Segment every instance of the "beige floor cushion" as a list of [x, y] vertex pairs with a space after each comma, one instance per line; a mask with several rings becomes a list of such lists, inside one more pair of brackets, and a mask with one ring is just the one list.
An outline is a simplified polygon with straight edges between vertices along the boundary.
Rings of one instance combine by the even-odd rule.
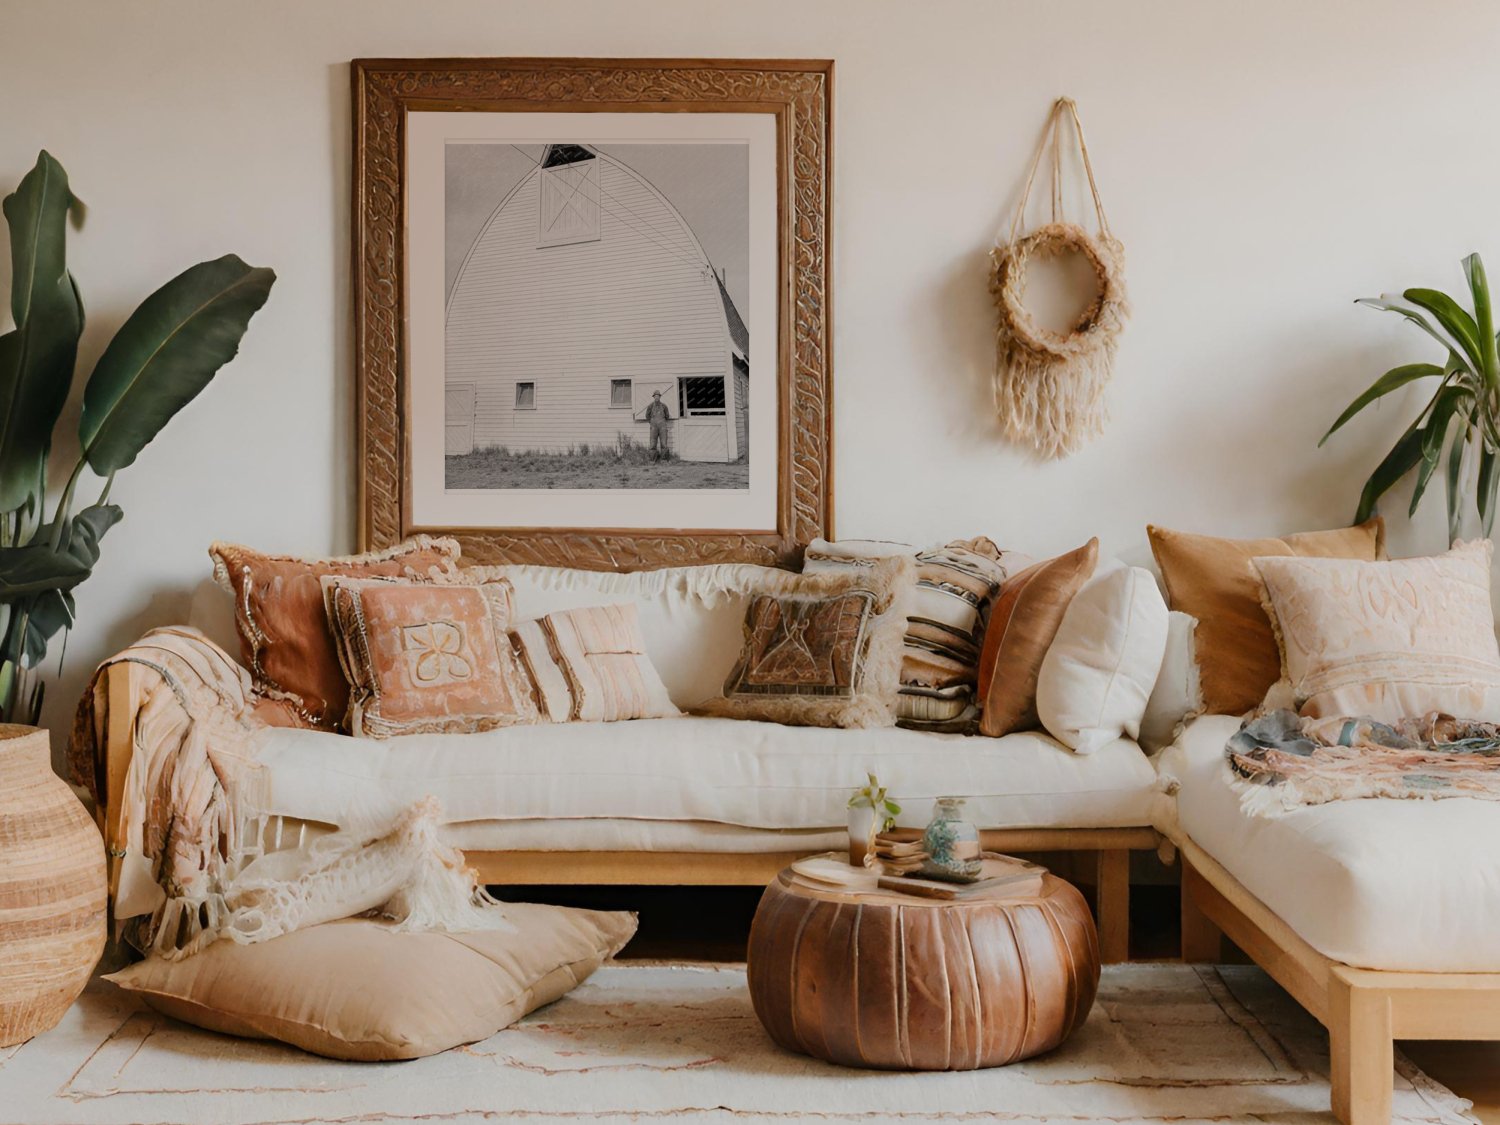
[[516, 931], [462, 934], [394, 932], [389, 923], [358, 918], [320, 925], [259, 944], [239, 945], [223, 939], [197, 955], [175, 962], [152, 958], [106, 977], [162, 1013], [206, 1029], [242, 1037], [277, 1039], [319, 1055], [346, 1060], [377, 1061], [418, 1058], [489, 1037], [529, 1012], [566, 994], [627, 943], [637, 927], [635, 915], [532, 904], [507, 904], [506, 914]]

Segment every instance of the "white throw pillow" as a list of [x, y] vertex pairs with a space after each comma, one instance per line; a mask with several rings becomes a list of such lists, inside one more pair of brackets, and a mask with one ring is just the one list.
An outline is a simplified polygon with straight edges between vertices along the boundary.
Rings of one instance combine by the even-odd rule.
[[1167, 642], [1162, 664], [1140, 723], [1139, 744], [1151, 754], [1172, 744], [1185, 720], [1203, 712], [1204, 705], [1196, 656], [1195, 633], [1198, 619], [1187, 613], [1173, 611], [1169, 614]]
[[1043, 661], [1037, 685], [1037, 711], [1043, 725], [1052, 736], [1079, 753], [1091, 753], [1121, 737], [1137, 738], [1145, 709], [1162, 664], [1168, 636], [1168, 611], [1152, 576], [1141, 568], [1118, 566], [1095, 575], [1074, 598]]

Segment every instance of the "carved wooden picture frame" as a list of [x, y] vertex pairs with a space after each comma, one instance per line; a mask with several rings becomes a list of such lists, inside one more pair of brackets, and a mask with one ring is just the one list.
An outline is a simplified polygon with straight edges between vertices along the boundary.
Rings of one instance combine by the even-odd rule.
[[[832, 61], [822, 60], [368, 59], [353, 61], [353, 276], [359, 543], [366, 549], [385, 547], [419, 531], [454, 535], [468, 558], [482, 563], [535, 563], [617, 571], [732, 560], [791, 565], [809, 540], [832, 534], [830, 299]], [[557, 114], [591, 114], [572, 133], [613, 122], [650, 122], [656, 134], [699, 122], [700, 132], [722, 122], [749, 122], [774, 158], [756, 157], [774, 194], [774, 253], [750, 223], [750, 259], [760, 254], [759, 301], [751, 296], [753, 339], [742, 322], [729, 334], [744, 345], [729, 358], [751, 373], [744, 380], [724, 378], [728, 401], [711, 380], [665, 371], [661, 382], [631, 389], [631, 379], [602, 380], [611, 406], [637, 406], [646, 392], [671, 407], [634, 410], [632, 433], [650, 434], [650, 458], [671, 462], [681, 435], [707, 434], [708, 458], [749, 460], [743, 491], [663, 492], [661, 505], [641, 512], [706, 511], [712, 499], [755, 499], [757, 520], [705, 526], [614, 524], [548, 526], [534, 515], [512, 527], [432, 518], [454, 510], [430, 496], [473, 498], [477, 493], [453, 489], [455, 466], [470, 450], [509, 456], [505, 446], [475, 444], [481, 412], [444, 371], [444, 353], [431, 325], [448, 326], [463, 274], [442, 278], [442, 230], [427, 218], [434, 167], [444, 167], [447, 138], [467, 125], [503, 121], [541, 128]], [[544, 229], [538, 247], [599, 239], [599, 207], [654, 244], [677, 248], [657, 220], [597, 178], [622, 166], [605, 147], [581, 143], [508, 146], [531, 161], [532, 200], [558, 199], [550, 174], [570, 179], [585, 215], [567, 214], [561, 235]], [[506, 512], [543, 511], [555, 494], [485, 483], [478, 499]], [[519, 380], [486, 399], [520, 411], [551, 391]], [[724, 272], [705, 257], [698, 280], [722, 295], [725, 317], [736, 321]], [[603, 486], [648, 505], [656, 495], [621, 484]], [[569, 486], [555, 498], [587, 505], [597, 496]], [[421, 504], [414, 503], [413, 443], [429, 453], [416, 474]], [[453, 402], [470, 401], [467, 446], [462, 418]], [[417, 292], [411, 274], [436, 279]], [[744, 401], [765, 409], [746, 420]], [[434, 379], [445, 398], [432, 410]], [[731, 485], [690, 484], [706, 491]], [[511, 135], [496, 127], [496, 145]], [[774, 443], [764, 426], [775, 418]], [[693, 394], [709, 409], [692, 409]], [[714, 510], [739, 512], [730, 502]]]

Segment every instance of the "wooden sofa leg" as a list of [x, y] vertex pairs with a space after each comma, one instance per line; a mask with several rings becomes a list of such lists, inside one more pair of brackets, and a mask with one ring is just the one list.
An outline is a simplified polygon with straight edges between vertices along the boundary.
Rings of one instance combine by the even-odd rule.
[[1130, 852], [1125, 849], [1101, 849], [1097, 854], [1096, 885], [1098, 925], [1101, 962], [1105, 964], [1121, 963], [1128, 960], [1130, 885]]
[[1201, 878], [1182, 856], [1181, 861], [1181, 905], [1180, 914], [1181, 958], [1183, 962], [1216, 964], [1222, 960], [1223, 933], [1201, 909], [1196, 896], [1197, 885]]
[[1330, 1036], [1332, 1111], [1344, 1125], [1389, 1125], [1392, 1099], [1393, 1045], [1390, 1000], [1384, 993], [1355, 985], [1336, 968], [1329, 979], [1328, 1029]]

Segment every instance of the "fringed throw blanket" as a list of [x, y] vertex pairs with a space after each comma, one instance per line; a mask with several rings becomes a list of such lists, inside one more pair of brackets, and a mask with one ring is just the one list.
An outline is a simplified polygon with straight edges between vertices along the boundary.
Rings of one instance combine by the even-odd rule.
[[[119, 808], [105, 842], [117, 870], [113, 914], [126, 939], [140, 950], [176, 959], [197, 951], [220, 937], [251, 944], [318, 923], [376, 910], [408, 929], [476, 930], [506, 927], [498, 904], [483, 891], [457, 851], [438, 840], [441, 811], [435, 799], [419, 802], [391, 823], [343, 825], [334, 833], [280, 851], [279, 826], [264, 815], [263, 772], [254, 758], [254, 733], [262, 728], [248, 674], [226, 654], [194, 628], [158, 628], [101, 666], [79, 704], [68, 752], [70, 776], [102, 806], [112, 795]], [[105, 669], [125, 662], [149, 669], [130, 718], [133, 747], [126, 764], [105, 760], [105, 735], [111, 719]], [[111, 794], [110, 772], [118, 777]]]
[[1464, 720], [1436, 713], [1387, 725], [1368, 718], [1303, 718], [1289, 710], [1276, 710], [1247, 721], [1226, 745], [1226, 758], [1246, 812], [1272, 817], [1300, 807], [1361, 798], [1436, 798], [1463, 797], [1500, 801], [1500, 725]]

